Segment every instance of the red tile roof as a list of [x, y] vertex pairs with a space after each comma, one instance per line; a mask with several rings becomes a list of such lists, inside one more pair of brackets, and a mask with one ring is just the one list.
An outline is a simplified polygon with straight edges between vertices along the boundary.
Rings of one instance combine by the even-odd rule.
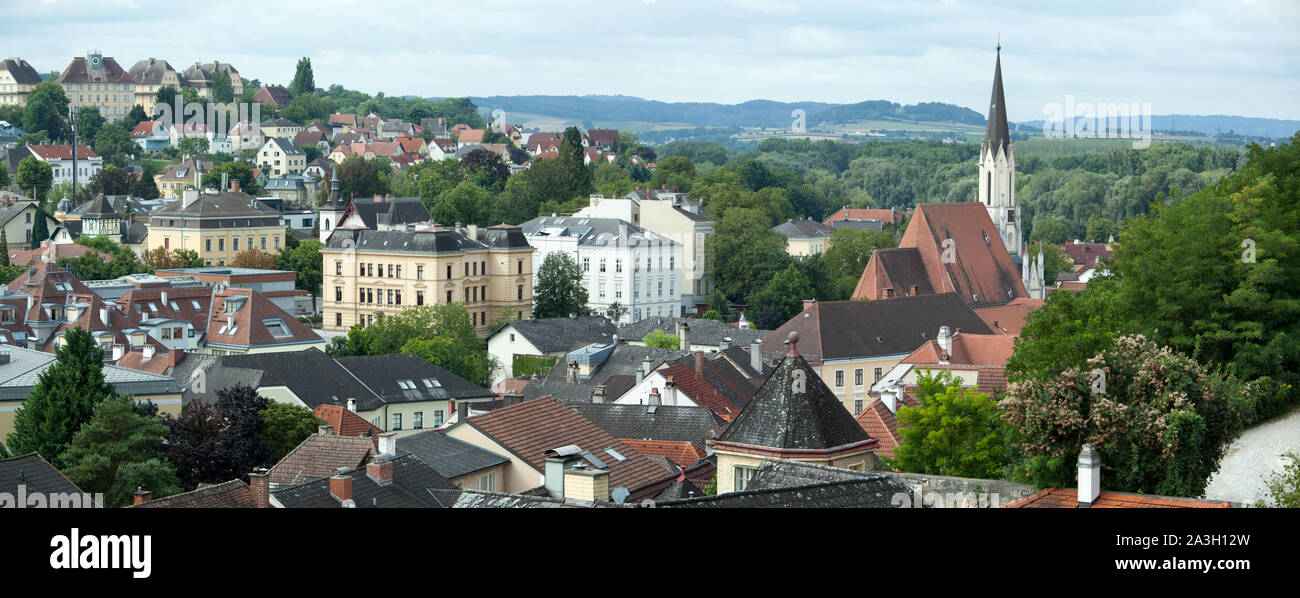
[[152, 500], [133, 506], [134, 508], [255, 508], [251, 490], [248, 485], [241, 480], [237, 479], [222, 483], [204, 486], [192, 491]]
[[[29, 145], [28, 148], [36, 157], [47, 160], [57, 159], [62, 160], [71, 160], [72, 147], [70, 143], [63, 145]], [[77, 154], [79, 160], [100, 157], [91, 148], [83, 144], [78, 144]]]
[[[1092, 504], [1090, 508], [1230, 508], [1230, 504], [1224, 501], [1220, 501], [1114, 492], [1102, 492]], [[1047, 488], [1037, 493], [1008, 504], [1003, 508], [1078, 508], [1078, 489], [1067, 489]]]
[[344, 467], [360, 468], [375, 450], [371, 438], [313, 434], [307, 438], [268, 471], [268, 479], [271, 484], [284, 485], [294, 485], [333, 475], [337, 469]]
[[[607, 465], [610, 474], [609, 485], [611, 489], [620, 486], [628, 488], [635, 496], [638, 489], [662, 480], [667, 472], [660, 466], [558, 400], [549, 395], [471, 417], [461, 425], [470, 425], [539, 471], [544, 471], [546, 451], [573, 444], [585, 451], [589, 451]], [[627, 458], [622, 462], [605, 452], [606, 447]]]
[[[64, 258], [76, 258], [92, 251], [106, 262], [110, 261], [110, 257], [94, 249], [75, 243], [54, 244], [54, 253], [53, 258], [56, 260]], [[10, 264], [27, 265], [38, 259], [42, 253], [48, 250], [49, 242], [44, 240], [41, 247], [34, 249], [25, 249], [9, 250]]]
[[334, 429], [336, 435], [348, 437], [365, 437], [374, 438], [384, 431], [355, 413], [341, 406], [327, 405], [320, 405], [313, 410], [316, 417], [322, 420]]
[[842, 208], [823, 221], [823, 224], [829, 226], [836, 221], [845, 220], [857, 220], [874, 219], [879, 220], [884, 224], [896, 224], [901, 222], [905, 215], [904, 212], [896, 211], [892, 209], [866, 209]]
[[458, 143], [481, 143], [486, 131], [485, 129], [467, 129], [458, 134]]
[[947, 359], [942, 359], [940, 347], [937, 340], [928, 340], [900, 362], [918, 364], [937, 364], [941, 361], [947, 361], [952, 364], [971, 365], [1003, 366], [1014, 350], [1015, 337], [1003, 334], [965, 334], [960, 332], [952, 336], [951, 353]]
[[690, 442], [680, 441], [668, 441], [622, 438], [620, 440], [637, 451], [645, 455], [653, 455], [665, 457], [682, 468], [688, 467], [706, 456], [703, 448]]
[[1081, 243], [1067, 243], [1059, 245], [1071, 259], [1076, 266], [1091, 266], [1096, 264], [1098, 258], [1105, 259], [1110, 259], [1113, 254], [1112, 248], [1106, 244], [1102, 243]]
[[985, 321], [995, 334], [1003, 334], [1018, 336], [1027, 321], [1029, 314], [1043, 305], [1044, 301], [1040, 299], [1018, 298], [1005, 305], [975, 307], [974, 311]]

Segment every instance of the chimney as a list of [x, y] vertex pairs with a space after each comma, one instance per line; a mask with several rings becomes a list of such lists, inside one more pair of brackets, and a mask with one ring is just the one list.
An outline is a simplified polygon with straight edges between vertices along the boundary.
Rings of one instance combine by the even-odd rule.
[[183, 193], [182, 205], [184, 209], [188, 209], [192, 204], [198, 200], [199, 196], [199, 191], [196, 189], [185, 189]]
[[473, 240], [477, 240], [478, 226], [475, 224], [469, 224], [466, 228], [466, 235], [469, 239]]
[[689, 325], [683, 320], [679, 320], [676, 327], [678, 338], [679, 336], [680, 344], [679, 349], [682, 351], [690, 351], [690, 338]]
[[648, 404], [651, 406], [661, 406], [661, 396], [659, 392], [658, 388], [652, 388], [648, 398]]
[[[389, 485], [393, 482], [394, 455], [380, 452], [381, 454], [374, 456], [366, 466], [366, 476], [381, 486]], [[381, 447], [383, 443], [383, 435], [380, 435]]]
[[719, 345], [719, 351], [725, 351], [730, 348], [730, 344], [732, 339], [729, 337], [724, 337], [721, 341]]
[[896, 387], [887, 389], [881, 393], [881, 402], [888, 408], [890, 412], [896, 412], [898, 397], [896, 393], [901, 391]]
[[229, 176], [228, 172], [223, 172], [221, 176], [221, 185], [220, 189], [224, 190], [228, 188], [229, 182]]
[[[143, 347], [143, 360], [147, 361], [152, 359], [155, 353], [155, 347], [150, 343], [146, 343]], [[116, 351], [116, 345], [115, 348]]]
[[944, 361], [944, 355], [950, 355], [952, 347], [952, 333], [950, 327], [946, 325], [940, 327], [938, 335], [936, 339], [943, 354], [939, 358]]
[[456, 401], [455, 405], [458, 421], [462, 423], [468, 419], [469, 415], [469, 403], [465, 401]]
[[703, 376], [703, 372], [704, 356], [702, 351], [694, 351], [694, 370], [697, 376]]
[[330, 478], [329, 486], [331, 495], [342, 503], [342, 506], [346, 508], [355, 508], [355, 504], [352, 498], [352, 485], [351, 468], [346, 467], [338, 469], [338, 473]]
[[578, 365], [576, 360], [572, 360], [568, 366], [568, 382], [575, 384], [578, 382]]
[[230, 183], [230, 192], [240, 192], [240, 181], [236, 180], [232, 180]]
[[119, 344], [114, 344], [112, 350], [112, 361], [116, 362], [122, 358], [124, 353], [124, 346]]
[[503, 400], [504, 406], [511, 406], [522, 402], [523, 396], [517, 390], [509, 389], [503, 395]]
[[609, 470], [588, 468], [585, 463], [580, 463], [573, 468], [564, 471], [563, 490], [563, 499], [592, 502], [609, 500]]
[[378, 452], [382, 456], [396, 457], [397, 453], [396, 444], [396, 432], [385, 432], [378, 435]]
[[816, 305], [816, 299], [805, 299], [802, 301], [803, 305], [803, 310], [806, 310]]
[[761, 340], [756, 339], [752, 341], [750, 348], [750, 364], [751, 368], [760, 375], [763, 373], [762, 350], [762, 345]]
[[677, 405], [677, 397], [678, 389], [674, 381], [670, 375], [665, 382], [665, 393], [667, 400], [666, 404], [674, 406]]
[[604, 384], [596, 386], [592, 393], [592, 403], [604, 403], [606, 398], [606, 388]]
[[133, 492], [133, 498], [132, 505], [138, 505], [148, 501], [151, 499], [151, 491], [144, 491], [141, 487], [137, 487], [137, 491]]
[[1100, 496], [1101, 461], [1099, 453], [1093, 444], [1084, 444], [1078, 462], [1078, 506], [1082, 508], [1090, 507], [1095, 500]]
[[575, 445], [569, 445], [545, 451], [544, 478], [544, 488], [552, 498], [564, 498], [565, 474], [565, 466], [572, 456], [576, 456], [580, 451], [579, 447]]
[[99, 310], [99, 316], [102, 324], [108, 327], [109, 323], [109, 309], [106, 307], [101, 307]]
[[163, 290], [161, 293], [160, 302], [165, 306], [168, 302], [168, 296], [167, 291]]
[[357, 404], [355, 398], [347, 398], [347, 410], [356, 413], [357, 409]]
[[268, 472], [266, 468], [260, 468], [249, 474], [249, 485], [251, 497], [256, 508], [270, 508], [269, 495], [269, 483]]
[[330, 425], [319, 425], [317, 434], [320, 436], [333, 436], [334, 434], [333, 427]]

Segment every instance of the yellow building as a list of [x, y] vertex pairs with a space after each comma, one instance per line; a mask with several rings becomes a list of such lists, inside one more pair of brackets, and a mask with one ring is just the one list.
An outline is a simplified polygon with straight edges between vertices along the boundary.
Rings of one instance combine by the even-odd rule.
[[[146, 115], [155, 115], [156, 96], [161, 87], [170, 86], [179, 93], [182, 82], [179, 73], [165, 60], [150, 58], [137, 61], [128, 72], [135, 81], [135, 104], [142, 106]], [[174, 115], [174, 118], [181, 118], [185, 115]]]
[[166, 198], [181, 197], [182, 191], [188, 187], [196, 187], [196, 181], [201, 180], [202, 174], [211, 170], [214, 166], [210, 160], [189, 158], [179, 163], [166, 165], [162, 171], [153, 176], [161, 197]]
[[[258, 152], [257, 157], [258, 167], [262, 169], [271, 177], [278, 177], [293, 174], [301, 174], [306, 167], [306, 153], [289, 138], [279, 137], [267, 137], [265, 142]], [[263, 133], [267, 132], [264, 127]]]
[[823, 253], [829, 248], [831, 236], [834, 231], [831, 227], [816, 221], [804, 219], [806, 220], [790, 220], [770, 229], [786, 238], [786, 252], [797, 257], [818, 255]]
[[136, 102], [136, 81], [111, 57], [103, 57], [99, 52], [93, 52], [84, 57], [76, 57], [55, 81], [62, 85], [69, 100], [70, 107], [94, 106], [98, 108], [102, 116], [109, 122], [120, 120], [128, 114]]
[[445, 228], [411, 231], [385, 231], [336, 229], [323, 250], [323, 324], [325, 330], [346, 331], [354, 324], [370, 325], [378, 316], [395, 314], [410, 307], [457, 302], [465, 304], [479, 337], [486, 337], [503, 312], [513, 319], [528, 319], [532, 312], [533, 282], [533, 249], [527, 242], [520, 227], [503, 224], [480, 230], [474, 226], [456, 230]]
[[[40, 74], [28, 63], [24, 60], [13, 58], [0, 60], [0, 105], [13, 105], [24, 106], [28, 95], [36, 85], [42, 81]], [[17, 126], [21, 123], [11, 123]]]
[[148, 249], [164, 248], [169, 250], [184, 249], [196, 251], [207, 265], [226, 266], [242, 251], [256, 249], [275, 254], [284, 246], [285, 227], [278, 211], [258, 201], [251, 196], [238, 190], [238, 183], [233, 183], [231, 190], [222, 192], [185, 190], [182, 199], [159, 208], [152, 213], [148, 238]]

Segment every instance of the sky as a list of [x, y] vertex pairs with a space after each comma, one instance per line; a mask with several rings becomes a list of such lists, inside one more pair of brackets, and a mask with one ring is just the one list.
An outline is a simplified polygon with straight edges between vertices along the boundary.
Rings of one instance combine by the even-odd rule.
[[139, 58], [164, 58], [177, 68], [214, 59], [233, 64], [245, 78], [287, 85], [301, 56], [310, 57], [318, 87], [336, 83], [372, 94], [438, 96], [544, 95], [627, 95], [657, 100], [735, 103], [756, 99], [845, 103], [883, 99], [906, 104], [928, 101], [948, 102], [986, 113], [999, 34], [1009, 115], [1014, 121], [1040, 120], [1051, 102], [1150, 102], [1152, 114], [1219, 114], [1300, 120], [1300, 3], [1295, 0], [1232, 0], [1041, 2], [978, 2], [955, 0], [797, 2], [789, 0], [576, 0], [556, 1], [318, 0], [306, 1], [0, 0], [0, 55], [26, 59], [41, 72], [64, 69], [72, 58], [96, 49], [128, 68]]

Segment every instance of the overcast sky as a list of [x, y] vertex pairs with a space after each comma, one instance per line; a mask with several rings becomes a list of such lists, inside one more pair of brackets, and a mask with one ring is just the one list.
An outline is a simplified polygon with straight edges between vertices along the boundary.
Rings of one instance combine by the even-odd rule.
[[871, 99], [950, 102], [984, 112], [989, 98], [996, 34], [1001, 33], [1008, 110], [1013, 120], [1041, 119], [1045, 104], [1073, 95], [1078, 102], [1151, 102], [1153, 114], [1218, 114], [1300, 119], [1300, 2], [1289, 0], [1122, 1], [990, 3], [961, 0], [918, 0], [910, 2], [753, 0], [382, 1], [320, 0], [297, 2], [222, 0], [198, 3], [144, 0], [0, 0], [0, 54], [27, 59], [40, 71], [62, 70], [72, 57], [96, 48], [128, 68], [135, 60], [158, 56], [176, 67], [216, 59], [232, 63], [245, 78], [288, 84], [299, 56], [310, 56], [318, 87], [336, 83], [370, 93], [431, 96], [623, 94], [658, 100], [734, 103], [754, 99], [856, 102]]

